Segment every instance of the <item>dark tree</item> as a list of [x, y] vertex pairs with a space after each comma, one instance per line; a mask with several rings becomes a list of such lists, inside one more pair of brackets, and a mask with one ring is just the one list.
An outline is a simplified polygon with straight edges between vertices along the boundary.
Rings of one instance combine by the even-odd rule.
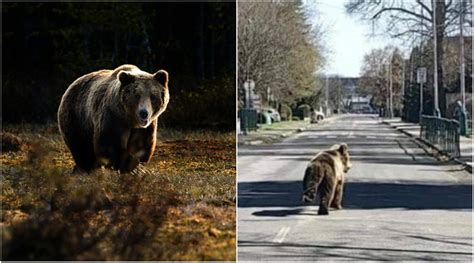
[[167, 69], [170, 75], [171, 102], [160, 126], [187, 127], [212, 127], [234, 130], [235, 113], [235, 3], [2, 3], [3, 36], [3, 68], [2, 77], [3, 105], [2, 120], [9, 123], [28, 122], [44, 123], [56, 120], [56, 112], [62, 95], [70, 83], [84, 74], [101, 69], [112, 69], [124, 63], [134, 64], [146, 71], [153, 72], [160, 68]]

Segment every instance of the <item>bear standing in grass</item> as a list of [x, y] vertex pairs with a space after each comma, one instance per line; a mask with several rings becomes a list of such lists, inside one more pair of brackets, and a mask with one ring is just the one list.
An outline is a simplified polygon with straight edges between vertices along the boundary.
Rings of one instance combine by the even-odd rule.
[[318, 215], [329, 215], [329, 207], [337, 209], [341, 209], [342, 207], [343, 189], [345, 180], [344, 175], [351, 167], [350, 156], [348, 150], [348, 146], [345, 144], [337, 144], [332, 146], [329, 150], [321, 151], [311, 160], [306, 169], [303, 181], [303, 188], [304, 192], [302, 198], [303, 202], [313, 202], [317, 193], [320, 200]]
[[125, 172], [131, 171], [141, 162], [148, 162], [153, 154], [156, 143], [157, 119], [165, 110], [169, 101], [168, 82], [168, 72], [160, 70], [154, 74], [147, 73], [132, 65], [123, 65], [113, 70], [102, 70], [87, 74], [74, 81], [68, 88], [62, 98], [58, 113], [58, 121], [61, 134], [72, 154], [76, 165], [75, 170], [89, 172], [103, 165]]

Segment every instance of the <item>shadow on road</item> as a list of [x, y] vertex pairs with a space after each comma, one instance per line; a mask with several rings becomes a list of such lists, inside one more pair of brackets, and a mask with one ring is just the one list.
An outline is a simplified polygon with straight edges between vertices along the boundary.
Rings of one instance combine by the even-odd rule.
[[307, 259], [313, 259], [319, 257], [333, 257], [338, 258], [341, 260], [432, 260], [436, 259], [440, 261], [440, 257], [446, 256], [473, 257], [471, 252], [450, 251], [430, 250], [402, 249], [392, 248], [363, 247], [340, 245], [342, 244], [321, 245], [307, 244], [289, 243], [287, 242], [281, 243], [239, 240], [238, 245], [240, 247], [274, 247], [281, 250], [294, 249], [311, 249], [311, 253], [303, 253], [283, 255], [278, 255], [278, 257], [282, 257], [301, 258], [301, 260]]
[[[414, 161], [408, 157], [393, 157], [389, 158], [382, 156], [351, 156], [351, 161], [353, 162], [357, 161], [372, 164], [398, 165], [419, 165], [442, 166], [449, 166], [458, 164], [454, 160], [445, 161], [440, 161], [428, 159], [418, 160]], [[308, 163], [312, 158], [304, 157], [299, 157], [298, 158], [299, 154], [288, 154], [287, 157], [278, 158], [278, 160], [285, 161], [298, 161]], [[437, 170], [441, 172], [445, 172], [445, 170]], [[459, 168], [459, 171], [464, 170]], [[297, 157], [291, 157], [295, 155]]]
[[[346, 183], [344, 200], [343, 205], [345, 209], [374, 209], [393, 208], [416, 209], [444, 209], [448, 210], [461, 209], [472, 209], [472, 196], [471, 185], [443, 185], [419, 184], [410, 182], [397, 184], [393, 183], [349, 182]], [[278, 216], [299, 215], [303, 210], [299, 208], [305, 205], [301, 202], [302, 186], [302, 181], [262, 181], [258, 182], [242, 182], [238, 184], [239, 193], [238, 196], [238, 206], [242, 208], [253, 207], [269, 208], [272, 207], [290, 207], [295, 209], [286, 210], [258, 211], [253, 214], [257, 216]]]

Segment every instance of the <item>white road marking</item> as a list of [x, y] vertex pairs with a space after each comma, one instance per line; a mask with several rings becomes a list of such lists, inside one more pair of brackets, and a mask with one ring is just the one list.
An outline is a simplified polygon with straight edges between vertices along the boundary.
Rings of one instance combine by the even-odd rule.
[[282, 243], [289, 232], [290, 231], [290, 227], [284, 227], [280, 229], [280, 230], [273, 240], [274, 243]]
[[355, 122], [354, 121], [351, 125], [351, 130], [348, 135], [347, 138], [355, 138], [354, 133], [354, 129], [356, 125], [355, 126]]
[[325, 137], [329, 139], [330, 138], [337, 138], [337, 136], [333, 135], [329, 135]]
[[[350, 135], [348, 136], [346, 137], [348, 138], [356, 138], [356, 136]], [[352, 133], [352, 132], [351, 131], [351, 133]]]
[[368, 139], [376, 139], [376, 136], [364, 136]]

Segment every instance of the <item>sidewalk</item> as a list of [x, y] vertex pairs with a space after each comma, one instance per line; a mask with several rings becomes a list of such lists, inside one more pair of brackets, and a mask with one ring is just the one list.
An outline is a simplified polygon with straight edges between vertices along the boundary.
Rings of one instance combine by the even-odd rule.
[[302, 132], [310, 127], [324, 124], [333, 121], [338, 118], [339, 115], [334, 115], [316, 124], [312, 124], [308, 121], [286, 121], [270, 124], [272, 125], [265, 124], [261, 124], [260, 128], [256, 131], [250, 131], [247, 135], [239, 134], [238, 137], [238, 145], [249, 145], [270, 144], [278, 142], [296, 133]]
[[[421, 128], [419, 124], [415, 123], [408, 123], [401, 120], [401, 118], [395, 118], [391, 119], [382, 119], [382, 123], [386, 124], [408, 135], [421, 141], [423, 141], [420, 137], [420, 130]], [[468, 170], [472, 172], [472, 167], [473, 163], [472, 159], [473, 155], [472, 151], [473, 149], [473, 138], [469, 138], [464, 136], [460, 136], [460, 144], [461, 156], [455, 159], [456, 161], [465, 165]]]

